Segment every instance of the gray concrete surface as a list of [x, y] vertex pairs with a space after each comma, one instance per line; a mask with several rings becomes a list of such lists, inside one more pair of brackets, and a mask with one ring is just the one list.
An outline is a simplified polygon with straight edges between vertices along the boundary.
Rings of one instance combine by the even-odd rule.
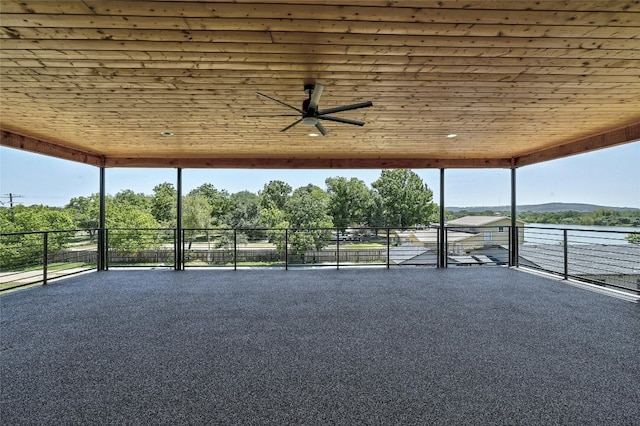
[[113, 271], [87, 274], [0, 296], [1, 333], [0, 368], [1, 378], [0, 423], [4, 425], [142, 424], [303, 425], [396, 425], [400, 424], [469, 425], [639, 425], [640, 411], [640, 306], [508, 268], [471, 267], [467, 268], [350, 269], [207, 271]]

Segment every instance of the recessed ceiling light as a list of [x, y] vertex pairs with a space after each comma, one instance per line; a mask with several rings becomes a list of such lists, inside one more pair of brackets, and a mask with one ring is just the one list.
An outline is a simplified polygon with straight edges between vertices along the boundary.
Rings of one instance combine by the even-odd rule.
[[173, 132], [169, 131], [163, 131], [159, 133], [161, 134], [161, 135], [166, 137], [171, 136], [175, 135], [174, 134]]
[[448, 133], [446, 137], [449, 138], [453, 138], [457, 137], [457, 134], [453, 133], [450, 133], [449, 135]]
[[320, 135], [317, 133], [309, 133], [308, 136], [312, 137], [316, 137]]

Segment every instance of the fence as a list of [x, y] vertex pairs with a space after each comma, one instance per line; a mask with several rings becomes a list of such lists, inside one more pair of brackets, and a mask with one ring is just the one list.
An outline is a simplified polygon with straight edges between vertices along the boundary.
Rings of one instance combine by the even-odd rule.
[[[109, 229], [104, 231], [104, 255], [103, 268], [141, 266], [185, 268], [208, 267], [267, 267], [328, 266], [336, 267], [376, 265], [385, 267], [438, 266], [439, 233], [437, 228], [410, 229], [374, 228], [356, 228], [345, 234], [334, 228], [311, 229], [226, 229], [183, 229], [179, 239], [176, 229]], [[562, 276], [640, 294], [640, 244], [632, 244], [628, 235], [640, 235], [636, 232], [600, 230], [580, 230], [526, 226], [517, 228], [517, 247], [511, 247], [511, 227], [481, 226], [475, 228], [447, 227], [445, 237], [446, 267], [508, 265], [511, 251], [518, 252], [516, 265], [537, 269]], [[0, 234], [0, 290], [38, 283], [46, 284], [50, 279], [98, 268], [98, 229]]]

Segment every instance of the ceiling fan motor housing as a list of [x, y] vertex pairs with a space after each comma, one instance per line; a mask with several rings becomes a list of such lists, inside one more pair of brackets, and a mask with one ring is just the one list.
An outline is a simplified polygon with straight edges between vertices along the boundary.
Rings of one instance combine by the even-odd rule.
[[[310, 108], [310, 106], [311, 98], [309, 97], [310, 98], [304, 100], [302, 104], [303, 118], [315, 118], [317, 115], [317, 110]], [[313, 123], [308, 123], [304, 120], [305, 124], [315, 124], [315, 122]]]
[[316, 125], [318, 122], [317, 115], [317, 111], [310, 107], [311, 96], [310, 98], [304, 100], [302, 107], [303, 114], [302, 123], [309, 125]]

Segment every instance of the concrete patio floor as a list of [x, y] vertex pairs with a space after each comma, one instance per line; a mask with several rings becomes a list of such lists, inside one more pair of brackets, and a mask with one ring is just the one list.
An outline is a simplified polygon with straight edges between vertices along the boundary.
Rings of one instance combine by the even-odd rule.
[[63, 424], [241, 424], [252, 425], [317, 424], [554, 425], [631, 425], [640, 423], [640, 305], [577, 288], [558, 281], [503, 267], [452, 268], [267, 270], [112, 271], [86, 274], [0, 296], [0, 368], [1, 378], [0, 423], [4, 425]]

